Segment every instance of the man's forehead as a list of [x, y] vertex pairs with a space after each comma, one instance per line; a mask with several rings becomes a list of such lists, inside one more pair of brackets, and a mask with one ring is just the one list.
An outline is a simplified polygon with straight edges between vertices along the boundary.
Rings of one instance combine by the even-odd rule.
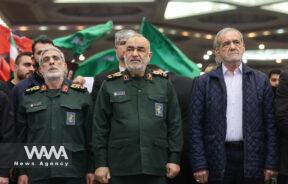
[[234, 30], [230, 30], [230, 31], [225, 32], [219, 36], [219, 40], [222, 41], [229, 40], [233, 40], [237, 39], [240, 40], [241, 38], [241, 36], [239, 32]]
[[35, 50], [44, 50], [48, 48], [52, 48], [54, 46], [52, 44], [48, 43], [37, 43], [35, 47]]
[[58, 51], [52, 50], [48, 50], [50, 51], [46, 51], [43, 55], [43, 57], [48, 56], [59, 56], [60, 58], [60, 53]]
[[126, 46], [138, 46], [147, 47], [148, 43], [147, 43], [146, 39], [145, 39], [141, 37], [131, 37], [133, 38], [129, 38], [126, 43]]

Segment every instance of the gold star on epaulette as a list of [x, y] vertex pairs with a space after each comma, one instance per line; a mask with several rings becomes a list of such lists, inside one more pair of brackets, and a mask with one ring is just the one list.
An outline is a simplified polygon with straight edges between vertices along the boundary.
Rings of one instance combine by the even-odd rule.
[[77, 84], [74, 84], [70, 85], [70, 88], [80, 91], [85, 92], [87, 91], [87, 87], [86, 89], [84, 86]]
[[118, 73], [111, 74], [107, 76], [107, 80], [110, 80], [118, 78], [122, 76], [122, 73], [120, 72], [116, 72]]
[[30, 94], [34, 92], [39, 90], [41, 88], [38, 86], [34, 86], [25, 90], [25, 94]]
[[154, 71], [152, 72], [154, 76], [155, 75], [160, 76], [164, 78], [168, 78], [168, 77], [167, 73], [166, 73], [162, 71]]

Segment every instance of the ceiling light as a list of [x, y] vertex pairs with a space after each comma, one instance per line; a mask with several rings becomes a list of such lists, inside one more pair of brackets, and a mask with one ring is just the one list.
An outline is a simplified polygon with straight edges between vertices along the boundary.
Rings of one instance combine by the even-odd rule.
[[208, 50], [207, 52], [207, 56], [208, 54], [209, 56], [213, 54], [214, 53], [210, 50]]
[[250, 33], [249, 34], [248, 32], [247, 37], [251, 38], [256, 37], [257, 34], [253, 32]]
[[221, 3], [205, 1], [201, 2], [180, 2], [176, 0], [168, 2], [165, 12], [164, 17], [166, 19], [174, 19], [199, 15], [206, 14], [214, 13], [215, 12], [219, 12], [236, 9], [236, 7], [225, 3]]
[[28, 31], [30, 29], [26, 26], [21, 26], [17, 29], [20, 31]]
[[85, 59], [85, 57], [82, 53], [79, 57], [80, 62], [81, 61], [84, 61]]
[[285, 33], [285, 30], [283, 29], [277, 29], [276, 32], [277, 34], [281, 34]]
[[54, 0], [54, 3], [138, 3], [153, 2], [156, 0]]
[[44, 31], [48, 30], [48, 27], [46, 26], [41, 26], [38, 28], [40, 31]]
[[265, 49], [265, 45], [263, 44], [259, 44], [258, 48], [262, 50]]
[[175, 35], [176, 33], [176, 31], [174, 30], [170, 30], [170, 34]]
[[260, 8], [262, 9], [270, 11], [273, 11], [279, 13], [279, 12], [281, 13], [288, 14], [288, 2], [280, 2], [282, 3], [277, 3], [269, 5], [263, 6]]
[[185, 31], [181, 33], [183, 37], [184, 36], [186, 37], [189, 36], [189, 32]]
[[81, 30], [85, 29], [85, 26], [80, 25], [75, 28], [80, 31]]
[[64, 31], [68, 29], [67, 26], [60, 26], [59, 25], [58, 30]]
[[204, 36], [206, 37], [204, 38], [209, 39], [213, 39], [213, 36], [209, 34], [208, 34]]
[[269, 60], [284, 59], [288, 59], [288, 49], [267, 49], [263, 50], [248, 50], [244, 53], [243, 58], [245, 58], [249, 60]]
[[119, 25], [115, 25], [114, 28], [116, 30], [122, 30], [124, 27], [125, 26]]
[[204, 66], [200, 63], [199, 63], [196, 65], [200, 68], [202, 68]]
[[276, 61], [274, 61], [278, 64], [281, 64], [282, 62], [282, 60], [280, 59], [276, 59]]
[[262, 34], [265, 36], [271, 35], [271, 32], [269, 31], [264, 31]]
[[231, 3], [233, 4], [245, 6], [251, 7], [255, 6], [259, 6], [272, 3], [283, 1], [284, 0], [220, 0], [223, 2]]
[[204, 61], [205, 60], [209, 60], [210, 56], [206, 54], [203, 56]]
[[194, 37], [199, 38], [201, 37], [201, 34], [200, 33], [196, 33], [195, 32]]

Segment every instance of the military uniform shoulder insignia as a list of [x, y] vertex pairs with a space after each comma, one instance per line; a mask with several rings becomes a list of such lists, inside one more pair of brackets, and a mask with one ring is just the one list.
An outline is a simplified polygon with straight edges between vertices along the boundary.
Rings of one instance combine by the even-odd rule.
[[168, 78], [167, 72], [166, 74], [164, 71], [153, 71], [152, 74], [158, 76], [160, 76], [164, 78]]
[[[78, 84], [72, 84], [71, 83], [70, 88], [74, 89], [78, 91], [86, 92], [87, 90], [88, 89], [83, 86]], [[63, 89], [61, 89], [65, 91], [64, 92], [67, 90]]]
[[34, 86], [25, 90], [25, 94], [31, 94], [39, 90], [40, 90], [40, 86]]
[[107, 76], [107, 80], [110, 80], [118, 78], [122, 76], [123, 74], [120, 72], [116, 72], [118, 73], [111, 74]]

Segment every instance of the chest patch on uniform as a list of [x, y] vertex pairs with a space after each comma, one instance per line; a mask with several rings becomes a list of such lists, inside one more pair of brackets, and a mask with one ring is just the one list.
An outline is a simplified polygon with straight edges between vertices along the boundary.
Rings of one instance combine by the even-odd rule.
[[117, 91], [112, 94], [115, 96], [124, 96], [125, 95], [125, 91]]
[[163, 110], [163, 104], [161, 103], [155, 103], [155, 116], [160, 117], [164, 117]]
[[30, 104], [30, 107], [37, 107], [42, 105], [42, 102], [37, 102]]
[[66, 117], [66, 125], [76, 125], [76, 113], [74, 112], [67, 112]]

